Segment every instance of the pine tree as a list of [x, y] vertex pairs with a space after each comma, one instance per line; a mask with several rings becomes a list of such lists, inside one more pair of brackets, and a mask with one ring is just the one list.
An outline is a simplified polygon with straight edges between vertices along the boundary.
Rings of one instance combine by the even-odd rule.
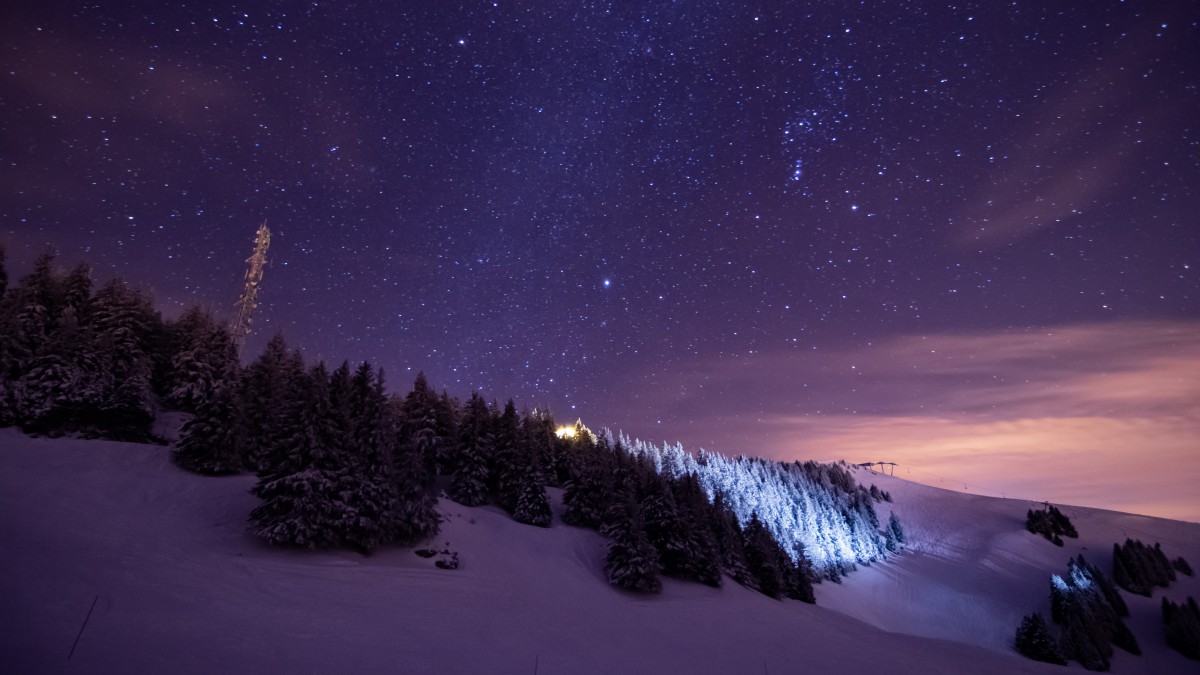
[[409, 471], [407, 454], [417, 455], [420, 480], [421, 484], [432, 484], [437, 472], [439, 449], [446, 441], [440, 432], [438, 420], [439, 414], [439, 406], [436, 394], [429, 387], [424, 372], [419, 372], [410, 393], [406, 396], [402, 405], [401, 420], [398, 432], [398, 446], [405, 455], [405, 472]]
[[1154, 586], [1167, 587], [1176, 577], [1174, 568], [1157, 542], [1152, 548], [1147, 546], [1138, 540], [1127, 539], [1122, 547], [1114, 544], [1113, 554], [1114, 578], [1115, 583], [1130, 592], [1150, 597]]
[[297, 396], [303, 406], [285, 428], [290, 437], [280, 446], [288, 448], [269, 473], [262, 475], [251, 492], [264, 501], [253, 510], [250, 517], [257, 534], [273, 544], [304, 546], [311, 549], [333, 547], [340, 543], [344, 512], [339, 486], [340, 461], [330, 446], [330, 441], [335, 435], [331, 422], [329, 399], [329, 376], [322, 362], [312, 369], [303, 380]]
[[1056, 534], [1072, 538], [1078, 538], [1078, 533], [1068, 517], [1057, 508], [1055, 506], [1047, 504], [1047, 508], [1050, 524]]
[[343, 537], [346, 544], [368, 553], [393, 538], [400, 526], [396, 521], [399, 505], [398, 486], [392, 478], [394, 431], [388, 411], [383, 372], [375, 374], [369, 363], [364, 362], [358, 367], [349, 383], [349, 430], [345, 464], [346, 470], [341, 475], [345, 506]]
[[765, 595], [777, 599], [782, 596], [785, 586], [785, 579], [780, 568], [780, 559], [777, 543], [755, 512], [744, 529], [744, 543], [747, 565], [757, 589]]
[[609, 485], [611, 474], [612, 449], [607, 444], [607, 440], [601, 439], [592, 451], [580, 456], [564, 486], [563, 499], [564, 506], [563, 521], [570, 525], [589, 528], [598, 528], [602, 526], [605, 514], [611, 506]]
[[1067, 578], [1051, 575], [1051, 600], [1052, 620], [1063, 628], [1061, 642], [1062, 656], [1078, 661], [1086, 668], [1092, 670], [1108, 670], [1113, 644], [1132, 654], [1140, 654], [1140, 649], [1133, 635], [1121, 619], [1128, 611], [1112, 583], [1096, 568], [1087, 563], [1082, 555], [1069, 561]]
[[142, 440], [148, 438], [155, 411], [155, 399], [151, 379], [153, 371], [152, 345], [160, 339], [164, 329], [160, 317], [148, 295], [127, 285], [121, 279], [113, 279], [98, 290], [89, 306], [87, 322], [95, 337], [96, 353], [109, 386], [104, 395], [99, 415], [103, 422], [102, 434], [120, 440]]
[[660, 568], [655, 549], [645, 534], [640, 510], [630, 497], [612, 509], [603, 532], [609, 539], [605, 563], [607, 581], [620, 588], [643, 593], [657, 593], [661, 591]]
[[423, 465], [423, 456], [413, 448], [398, 445], [395, 451], [392, 476], [396, 487], [395, 536], [398, 541], [405, 544], [411, 544], [434, 536], [439, 530], [440, 518], [435, 508], [435, 501], [424, 488], [425, 472]]
[[641, 508], [644, 520], [644, 526], [647, 537], [656, 550], [663, 574], [669, 576], [686, 578], [688, 574], [688, 544], [683, 522], [672, 494], [663, 478], [656, 474], [651, 474], [642, 489]]
[[711, 504], [695, 476], [689, 473], [684, 473], [672, 483], [676, 504], [684, 526], [684, 537], [687, 551], [684, 577], [715, 587], [720, 586], [722, 579], [719, 550], [717, 542], [709, 523]]
[[490, 415], [487, 405], [478, 393], [473, 393], [465, 413], [461, 429], [460, 445], [454, 462], [455, 470], [449, 491], [450, 498], [466, 506], [477, 506], [487, 503], [487, 472], [492, 446]]
[[[435, 413], [438, 442], [436, 446], [437, 456], [437, 463], [436, 470], [447, 475], [453, 474], [456, 468], [455, 463], [460, 449], [463, 419], [465, 415], [462, 404], [456, 399], [449, 396], [444, 390], [440, 396], [435, 398]], [[431, 478], [438, 475], [434, 473]]]
[[1188, 658], [1195, 660], [1200, 660], [1200, 610], [1194, 598], [1188, 597], [1184, 603], [1176, 604], [1164, 597], [1162, 601], [1162, 612], [1166, 641], [1168, 645]]
[[69, 309], [73, 310], [77, 316], [85, 311], [92, 296], [93, 289], [92, 274], [92, 267], [82, 262], [72, 269], [63, 282], [63, 296], [64, 310]]
[[781, 546], [779, 550], [781, 554], [781, 570], [783, 571], [785, 584], [784, 593], [786, 597], [810, 604], [815, 604], [815, 595], [813, 585], [813, 581], [816, 577], [810, 561], [806, 557], [802, 544], [796, 543], [797, 548], [792, 556], [787, 555]]
[[514, 519], [522, 523], [543, 527], [549, 527], [552, 521], [552, 513], [541, 472], [534, 463], [526, 467], [523, 479], [520, 484], [520, 492], [513, 515]]
[[237, 378], [236, 362], [231, 360], [222, 374], [212, 385], [212, 392], [200, 405], [195, 417], [184, 423], [173, 458], [178, 465], [193, 472], [210, 475], [224, 475], [238, 473], [242, 468], [242, 462], [245, 452], [243, 447], [245, 435], [240, 416], [239, 384]]
[[62, 279], [54, 271], [54, 254], [48, 251], [38, 256], [30, 273], [21, 279], [16, 290], [17, 295], [16, 304], [18, 331], [17, 337], [23, 352], [30, 357], [40, 353], [51, 333], [63, 305]]
[[515, 511], [524, 489], [526, 469], [536, 451], [533, 447], [527, 431], [517, 416], [514, 402], [510, 399], [505, 405], [503, 413], [497, 418], [493, 432], [494, 447], [488, 472], [489, 487], [499, 505], [510, 513]]
[[717, 492], [714, 496], [709, 518], [709, 526], [717, 545], [720, 569], [741, 585], [754, 586], [753, 578], [746, 563], [743, 532], [735, 514], [726, 506], [723, 492]]
[[178, 409], [191, 412], [195, 411], [212, 395], [216, 384], [231, 362], [236, 363], [237, 357], [229, 331], [217, 322], [210, 312], [197, 308], [192, 308], [170, 329], [172, 354], [170, 358], [168, 403]]
[[282, 335], [277, 334], [269, 340], [262, 354], [245, 369], [242, 378], [242, 409], [247, 435], [244, 451], [243, 464], [247, 470], [261, 474], [273, 473], [288, 451], [285, 445], [291, 438], [295, 416], [303, 406], [305, 373], [303, 360], [298, 352], [290, 352]]
[[22, 429], [28, 433], [61, 433], [64, 429], [64, 412], [70, 406], [81, 378], [78, 368], [64, 355], [51, 350], [43, 349], [41, 354], [32, 360], [28, 369], [15, 384], [15, 394], [17, 418], [21, 421]]
[[1049, 632], [1048, 627], [1040, 613], [1024, 616], [1016, 632], [1015, 643], [1017, 651], [1028, 658], [1038, 661], [1060, 665], [1066, 665], [1067, 661], [1063, 657]]
[[906, 542], [906, 538], [899, 519], [894, 512], [890, 514], [888, 524], [888, 529], [892, 534], [897, 543], [902, 544]]

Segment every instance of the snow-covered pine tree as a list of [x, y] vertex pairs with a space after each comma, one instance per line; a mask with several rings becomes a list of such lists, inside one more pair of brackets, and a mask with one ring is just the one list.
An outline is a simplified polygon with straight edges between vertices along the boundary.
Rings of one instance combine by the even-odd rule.
[[368, 554], [394, 537], [397, 529], [398, 489], [391, 475], [395, 434], [388, 411], [383, 372], [375, 374], [369, 363], [364, 362], [356, 370], [349, 384], [349, 445], [346, 451], [345, 470], [341, 475], [345, 507], [344, 542]]
[[69, 309], [73, 310], [78, 318], [85, 311], [92, 296], [93, 290], [92, 269], [90, 265], [80, 262], [69, 272], [63, 282], [63, 296], [64, 310]]
[[455, 468], [453, 477], [449, 490], [449, 496], [457, 502], [466, 506], [477, 506], [487, 503], [487, 470], [492, 451], [491, 422], [490, 412], [486, 403], [478, 393], [474, 392], [466, 408], [460, 431], [460, 443], [454, 463]]
[[251, 512], [250, 519], [257, 534], [273, 544], [303, 546], [311, 549], [332, 547], [341, 543], [344, 520], [344, 506], [339, 484], [340, 462], [336, 452], [330, 446], [330, 439], [336, 435], [332, 427], [329, 400], [329, 375], [322, 362], [309, 371], [294, 391], [301, 406], [282, 429], [288, 436], [280, 448], [286, 448], [268, 474], [263, 474], [251, 492], [263, 502]]
[[892, 535], [895, 541], [899, 544], [904, 544], [906, 541], [905, 535], [900, 520], [893, 511], [889, 517], [888, 526], [888, 530]]
[[1177, 604], [1164, 597], [1161, 603], [1165, 637], [1168, 645], [1188, 658], [1195, 660], [1200, 660], [1200, 608], [1194, 598], [1189, 596], [1184, 603]]
[[755, 512], [744, 529], [744, 544], [747, 566], [758, 590], [767, 596], [778, 599], [782, 596], [785, 589], [785, 578], [780, 566], [777, 543]]
[[532, 459], [533, 450], [517, 415], [514, 402], [510, 399], [506, 404], [502, 414], [496, 419], [493, 431], [494, 447], [488, 471], [489, 489], [495, 497], [496, 504], [513, 514], [524, 491], [527, 469]]
[[330, 374], [329, 392], [330, 396], [330, 416], [331, 432], [330, 444], [338, 453], [345, 454], [353, 447], [354, 439], [352, 400], [353, 396], [352, 378], [348, 360], [344, 362]]
[[[404, 399], [401, 408], [401, 418], [398, 431], [397, 446], [405, 455], [416, 453], [418, 461], [421, 484], [431, 484], [437, 474], [439, 447], [443, 442], [438, 423], [438, 403], [437, 396], [429, 386], [425, 374], [419, 372], [410, 391]], [[410, 470], [407, 455], [404, 459], [406, 473]]]
[[[240, 472], [245, 451], [243, 445], [246, 434], [242, 423], [237, 364], [232, 357], [217, 378], [211, 384], [211, 393], [200, 403], [195, 416], [183, 424], [180, 439], [172, 457], [178, 465], [193, 472], [209, 475], [228, 475]], [[230, 340], [227, 345], [232, 354], [233, 346]]]
[[620, 588], [643, 593], [656, 593], [661, 591], [660, 568], [655, 549], [645, 534], [640, 510], [630, 495], [613, 507], [602, 532], [610, 539], [605, 561], [606, 576], [609, 582]]
[[650, 542], [655, 547], [663, 574], [674, 577], [689, 578], [689, 550], [685, 526], [671, 490], [662, 476], [656, 473], [651, 473], [646, 478], [640, 490], [641, 496], [640, 503], [646, 535]]
[[193, 413], [211, 396], [218, 381], [222, 380], [229, 363], [237, 360], [236, 350], [232, 346], [232, 338], [227, 329], [216, 320], [209, 311], [196, 307], [187, 311], [182, 318], [168, 329], [173, 352], [170, 358], [167, 401], [172, 407]]
[[743, 531], [736, 516], [725, 504], [724, 494], [718, 490], [714, 496], [709, 516], [709, 528], [716, 542], [719, 558], [719, 567], [724, 573], [729, 575], [739, 584], [753, 587], [755, 582], [746, 562]]
[[609, 495], [609, 483], [612, 476], [613, 452], [606, 439], [602, 436], [590, 452], [586, 451], [576, 458], [571, 474], [565, 484], [563, 494], [564, 512], [562, 517], [564, 522], [577, 527], [598, 528], [603, 524], [605, 515], [610, 506]]
[[714, 587], [720, 586], [722, 578], [718, 546], [709, 524], [711, 504], [693, 474], [684, 473], [671, 482], [676, 505], [683, 523], [687, 553], [685, 577]]
[[56, 435], [66, 430], [67, 416], [81, 379], [79, 369], [68, 356], [44, 345], [39, 355], [31, 360], [27, 370], [15, 384], [16, 417], [20, 422], [22, 429], [28, 433], [46, 433]]
[[123, 440], [141, 440], [148, 438], [156, 406], [152, 383], [154, 345], [163, 338], [163, 323], [149, 295], [131, 287], [119, 278], [108, 282], [97, 291], [89, 306], [87, 324], [95, 337], [95, 348], [100, 367], [111, 377], [99, 414], [102, 424], [101, 433], [107, 437]]
[[396, 509], [394, 525], [396, 538], [399, 542], [407, 544], [414, 543], [431, 537], [439, 531], [440, 518], [435, 508], [435, 502], [424, 487], [426, 477], [422, 454], [413, 446], [405, 446], [397, 444], [394, 455], [392, 477], [395, 485]]
[[260, 474], [273, 473], [289, 450], [280, 444], [289, 442], [294, 431], [294, 417], [303, 405], [304, 394], [300, 391], [307, 377], [303, 360], [298, 352], [290, 352], [282, 335], [277, 334], [268, 341], [262, 354], [245, 369], [242, 376], [242, 409], [247, 435], [244, 451], [243, 464], [247, 470]]
[[527, 463], [520, 485], [519, 495], [513, 515], [514, 520], [523, 523], [543, 527], [549, 527], [552, 521], [552, 512], [546, 492], [542, 473], [536, 462]]
[[1133, 635], [1120, 617], [1129, 613], [1113, 584], [1096, 568], [1092, 566], [1081, 555], [1069, 561], [1067, 578], [1051, 575], [1051, 606], [1052, 620], [1063, 628], [1060, 643], [1064, 657], [1078, 661], [1086, 668], [1092, 670], [1108, 670], [1113, 644], [1135, 655], [1140, 654], [1140, 649]]
[[[456, 468], [454, 462], [458, 455], [461, 435], [460, 428], [462, 419], [465, 414], [462, 404], [457, 399], [450, 397], [448, 393], [444, 391], [436, 400], [435, 413], [437, 424], [437, 432], [438, 442], [436, 446], [437, 456], [437, 465], [436, 470], [447, 475], [453, 474]], [[436, 476], [432, 474], [431, 479]]]
[[33, 270], [20, 280], [15, 290], [16, 296], [15, 300], [17, 316], [19, 345], [27, 358], [38, 355], [49, 338], [59, 314], [64, 305], [63, 298], [62, 280], [54, 269], [54, 253], [47, 251], [35, 260]]
[[1061, 654], [1057, 645], [1050, 634], [1045, 620], [1040, 613], [1025, 616], [1017, 630], [1015, 638], [1015, 646], [1017, 651], [1028, 658], [1039, 661], [1060, 665], [1066, 665], [1067, 661]]

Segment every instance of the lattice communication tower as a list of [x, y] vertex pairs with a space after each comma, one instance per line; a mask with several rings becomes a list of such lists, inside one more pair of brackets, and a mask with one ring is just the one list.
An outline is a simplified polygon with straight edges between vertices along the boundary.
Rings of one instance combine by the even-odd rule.
[[265, 222], [257, 229], [254, 252], [246, 261], [247, 268], [243, 290], [237, 302], [237, 316], [231, 331], [239, 356], [244, 342], [245, 336], [250, 333], [254, 313], [258, 305], [258, 294], [266, 263], [266, 254], [271, 238], [270, 231]]

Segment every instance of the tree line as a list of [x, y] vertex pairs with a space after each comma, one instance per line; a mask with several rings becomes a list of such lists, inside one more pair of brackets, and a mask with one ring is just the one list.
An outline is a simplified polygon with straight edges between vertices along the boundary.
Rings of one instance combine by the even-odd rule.
[[[606, 569], [610, 583], [634, 591], [657, 592], [663, 575], [718, 586], [726, 575], [767, 595], [813, 601], [812, 582], [849, 569], [841, 562], [829, 574], [825, 548], [818, 547], [821, 569], [807, 558], [803, 542], [784, 530], [777, 515], [784, 500], [818, 533], [878, 527], [870, 492], [858, 486], [844, 469], [733, 460], [712, 454], [680, 471], [661, 471], [661, 457], [639, 442], [591, 432], [579, 423], [573, 435], [557, 437], [553, 417], [541, 409], [519, 413], [511, 399], [502, 407], [474, 392], [465, 402], [434, 390], [421, 373], [405, 395], [388, 393], [383, 372], [368, 364], [310, 364], [280, 336], [273, 337], [255, 359], [243, 366], [225, 323], [204, 308], [189, 308], [177, 320], [163, 321], [149, 294], [117, 278], [94, 290], [89, 266], [80, 264], [67, 273], [56, 267], [51, 253], [38, 257], [31, 272], [10, 288], [0, 248], [0, 426], [17, 425], [29, 433], [151, 441], [154, 418], [164, 409], [191, 413], [171, 454], [176, 464], [206, 476], [253, 473], [258, 479], [252, 491], [261, 501], [248, 517], [255, 533], [272, 543], [313, 548], [346, 547], [368, 552], [391, 542], [410, 543], [430, 538], [438, 530], [437, 494], [471, 507], [493, 503], [526, 525], [549, 526], [553, 517], [546, 487], [562, 488], [565, 523], [597, 529], [607, 537]], [[745, 478], [729, 479], [735, 474], [790, 476], [827, 489], [751, 503]], [[903, 536], [896, 520], [874, 535], [870, 551], [847, 541], [849, 560], [873, 561]]]
[[[1114, 645], [1133, 655], [1141, 655], [1137, 641], [1123, 620], [1130, 612], [1117, 588], [1149, 597], [1153, 586], [1165, 587], [1176, 578], [1175, 571], [1190, 575], [1192, 569], [1182, 557], [1170, 562], [1157, 543], [1152, 547], [1128, 538], [1123, 545], [1113, 544], [1114, 579], [1110, 579], [1081, 555], [1069, 560], [1066, 576], [1052, 574], [1050, 586], [1051, 619], [1057, 627], [1057, 639], [1042, 614], [1025, 615], [1016, 633], [1015, 646], [1020, 653], [1035, 660], [1064, 665], [1070, 660], [1075, 660], [1088, 670], [1105, 671], [1109, 669]], [[1162, 603], [1163, 632], [1168, 645], [1191, 659], [1200, 659], [1200, 614], [1192, 597], [1179, 605], [1164, 597]]]

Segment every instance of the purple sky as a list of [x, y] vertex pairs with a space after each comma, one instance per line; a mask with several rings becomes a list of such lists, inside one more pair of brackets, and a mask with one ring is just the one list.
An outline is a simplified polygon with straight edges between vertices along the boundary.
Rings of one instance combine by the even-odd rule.
[[72, 3], [7, 3], [0, 18], [0, 239], [17, 276], [49, 245], [66, 265], [88, 259], [101, 279], [119, 274], [149, 287], [169, 317], [196, 303], [231, 309], [257, 225], [266, 218], [275, 232], [250, 355], [278, 330], [313, 359], [369, 361], [385, 368], [394, 387], [407, 387], [419, 369], [456, 396], [478, 390], [647, 438], [777, 457], [897, 461], [907, 477], [984, 492], [1109, 507], [1200, 520], [1197, 411], [1200, 172], [1200, 28], [1195, 10], [1181, 2], [954, 3], [730, 2], [510, 2], [208, 5], [82, 8]]

